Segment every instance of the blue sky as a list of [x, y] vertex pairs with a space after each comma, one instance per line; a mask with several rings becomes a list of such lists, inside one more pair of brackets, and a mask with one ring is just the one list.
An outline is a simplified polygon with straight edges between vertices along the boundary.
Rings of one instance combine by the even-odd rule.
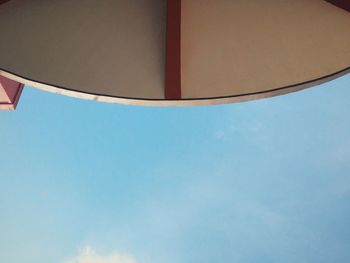
[[319, 87], [280, 97], [245, 103], [220, 106], [185, 108], [149, 108], [106, 104], [60, 96], [29, 88], [25, 88], [17, 112], [0, 112], [0, 133], [1, 137], [0, 166], [0, 262], [13, 263], [200, 263], [223, 262], [265, 263], [276, 262], [350, 262], [350, 76], [346, 76]]

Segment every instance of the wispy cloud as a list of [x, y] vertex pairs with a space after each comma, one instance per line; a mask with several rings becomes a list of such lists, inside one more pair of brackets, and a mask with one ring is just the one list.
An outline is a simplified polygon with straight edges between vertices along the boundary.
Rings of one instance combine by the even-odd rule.
[[220, 140], [224, 140], [226, 136], [226, 132], [222, 130], [219, 130], [215, 132], [215, 135], [216, 139]]
[[266, 128], [262, 122], [258, 120], [252, 120], [245, 120], [238, 123], [239, 124], [235, 123], [234, 124], [229, 120], [227, 121], [226, 126], [222, 127], [219, 129], [215, 131], [214, 135], [217, 140], [228, 141], [229, 141], [238, 137], [242, 138], [243, 137], [248, 138], [265, 139]]
[[65, 263], [136, 263], [136, 261], [130, 256], [118, 253], [119, 252], [113, 252], [108, 255], [100, 255], [94, 251], [94, 249], [89, 246], [87, 246], [79, 252], [78, 256], [75, 257], [64, 262]]

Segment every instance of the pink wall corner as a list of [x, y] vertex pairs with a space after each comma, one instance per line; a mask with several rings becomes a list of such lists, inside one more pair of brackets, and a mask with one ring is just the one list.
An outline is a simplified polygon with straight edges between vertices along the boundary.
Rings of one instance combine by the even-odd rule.
[[23, 89], [24, 85], [15, 81], [9, 79], [2, 76], [0, 76], [0, 110], [13, 110], [15, 109], [20, 97], [21, 93]]

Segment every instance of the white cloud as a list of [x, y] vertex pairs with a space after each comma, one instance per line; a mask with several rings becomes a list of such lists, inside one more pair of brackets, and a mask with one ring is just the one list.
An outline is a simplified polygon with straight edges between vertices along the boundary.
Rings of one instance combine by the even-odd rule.
[[136, 261], [131, 257], [130, 256], [121, 254], [117, 252], [112, 252], [111, 254], [107, 255], [100, 255], [95, 252], [91, 247], [87, 246], [82, 250], [80, 251], [79, 255], [74, 258], [68, 260], [63, 263], [136, 263]]

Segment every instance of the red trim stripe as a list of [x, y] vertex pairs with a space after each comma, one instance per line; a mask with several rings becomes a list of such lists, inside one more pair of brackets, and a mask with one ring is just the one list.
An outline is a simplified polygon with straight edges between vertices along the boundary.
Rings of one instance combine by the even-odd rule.
[[166, 70], [165, 79], [165, 98], [174, 100], [181, 99], [181, 0], [167, 0], [167, 22], [166, 45]]
[[350, 12], [350, 0], [325, 0], [328, 2], [332, 4], [345, 10]]

